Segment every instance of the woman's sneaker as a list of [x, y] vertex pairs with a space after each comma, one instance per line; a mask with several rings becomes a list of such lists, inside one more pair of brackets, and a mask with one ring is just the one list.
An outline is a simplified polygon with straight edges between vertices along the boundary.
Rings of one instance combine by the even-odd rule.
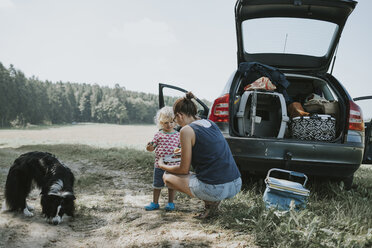
[[166, 207], [165, 208], [166, 211], [173, 211], [175, 208], [175, 204], [173, 203], [167, 203]]
[[147, 205], [144, 207], [146, 211], [150, 211], [159, 209], [159, 205], [158, 203], [154, 203], [152, 202], [148, 205]]

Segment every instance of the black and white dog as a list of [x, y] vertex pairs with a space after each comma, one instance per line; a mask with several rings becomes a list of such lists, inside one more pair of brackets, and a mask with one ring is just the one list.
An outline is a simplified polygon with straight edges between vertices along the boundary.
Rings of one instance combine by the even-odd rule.
[[70, 169], [63, 164], [52, 154], [45, 152], [35, 152], [37, 151], [23, 154], [15, 160], [9, 171], [6, 182], [5, 189], [5, 199], [7, 210], [14, 211], [22, 210], [25, 216], [33, 217], [32, 209], [34, 208], [26, 204], [26, 198], [32, 189], [32, 183], [35, 182], [37, 187], [41, 190], [41, 201], [42, 211], [48, 222], [56, 225], [60, 223], [63, 215], [73, 216], [75, 208], [74, 203], [75, 197], [73, 192], [74, 176]]

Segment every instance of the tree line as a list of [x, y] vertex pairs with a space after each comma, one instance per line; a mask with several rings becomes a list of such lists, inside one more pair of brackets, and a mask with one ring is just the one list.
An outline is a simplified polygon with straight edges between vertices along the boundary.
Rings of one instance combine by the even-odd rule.
[[[0, 127], [25, 126], [29, 124], [60, 124], [78, 122], [90, 122], [124, 124], [149, 124], [154, 123], [154, 117], [158, 108], [158, 95], [153, 94], [129, 91], [117, 84], [112, 88], [105, 86], [65, 82], [58, 82], [42, 81], [35, 77], [27, 78], [21, 70], [16, 70], [12, 64], [9, 68], [5, 68], [0, 62]], [[174, 97], [165, 97], [165, 104], [171, 106], [176, 98]]]

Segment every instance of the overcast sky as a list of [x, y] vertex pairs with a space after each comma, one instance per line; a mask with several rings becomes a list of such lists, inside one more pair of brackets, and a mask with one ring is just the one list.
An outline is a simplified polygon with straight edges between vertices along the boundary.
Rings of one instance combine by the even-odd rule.
[[[158, 94], [158, 82], [173, 84], [194, 92], [198, 97], [213, 100], [220, 94], [227, 80], [236, 68], [236, 42], [234, 16], [234, 0], [134, 0], [0, 0], [0, 62], [7, 67], [11, 64], [25, 73], [27, 77], [35, 76], [42, 80], [84, 83], [112, 86], [117, 84], [129, 90]], [[372, 81], [371, 77], [372, 63], [372, 34], [370, 26], [372, 22], [372, 0], [360, 0], [355, 10], [350, 17], [341, 38], [334, 74], [343, 84], [352, 96], [372, 95]]]

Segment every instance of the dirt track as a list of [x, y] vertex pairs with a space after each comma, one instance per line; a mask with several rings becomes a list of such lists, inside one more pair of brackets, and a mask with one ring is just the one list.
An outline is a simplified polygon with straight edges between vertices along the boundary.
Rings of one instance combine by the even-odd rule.
[[[209, 223], [194, 218], [196, 212], [203, 210], [201, 202], [195, 199], [190, 200], [179, 193], [176, 200], [177, 212], [167, 212], [163, 210], [147, 212], [143, 209], [144, 205], [151, 201], [151, 185], [138, 182], [135, 175], [110, 170], [99, 166], [88, 161], [82, 163], [68, 164], [78, 178], [87, 173], [101, 177], [96, 185], [81, 185], [77, 184], [76, 189], [77, 198], [76, 202], [77, 208], [76, 217], [72, 220], [65, 220], [58, 226], [47, 224], [41, 214], [41, 208], [39, 202], [39, 190], [34, 190], [29, 198], [29, 203], [35, 207], [35, 217], [27, 218], [20, 213], [13, 213], [5, 212], [0, 215], [1, 247], [243, 247], [248, 236], [215, 229]], [[166, 195], [162, 195], [161, 206], [165, 205]]]
[[[58, 226], [47, 224], [41, 214], [39, 191], [35, 189], [29, 197], [29, 203], [35, 207], [35, 217], [27, 218], [20, 213], [14, 213], [4, 212], [0, 214], [0, 247], [248, 247], [252, 247], [253, 239], [246, 233], [235, 233], [217, 228], [213, 221], [202, 221], [194, 218], [195, 214], [202, 210], [202, 203], [198, 200], [189, 198], [182, 194], [177, 193], [175, 202], [178, 211], [168, 212], [162, 210], [147, 212], [142, 208], [152, 200], [152, 193], [151, 182], [145, 184], [139, 179], [140, 175], [136, 175], [131, 172], [125, 171], [112, 170], [100, 164], [87, 160], [78, 162], [64, 161], [73, 171], [77, 180], [75, 191], [77, 197], [76, 204], [77, 209], [75, 218], [71, 220], [65, 220]], [[22, 152], [11, 148], [1, 148], [1, 153], [14, 154], [14, 159]], [[5, 180], [8, 166], [0, 165], [0, 178]], [[0, 184], [0, 201], [4, 200], [3, 194], [4, 180]], [[163, 208], [166, 201], [165, 189], [160, 202]], [[43, 134], [52, 142], [53, 136]], [[136, 136], [133, 131], [139, 128], [126, 133]], [[0, 139], [5, 132], [1, 130]], [[154, 132], [147, 132], [151, 137]], [[147, 140], [148, 136], [142, 139]]]

